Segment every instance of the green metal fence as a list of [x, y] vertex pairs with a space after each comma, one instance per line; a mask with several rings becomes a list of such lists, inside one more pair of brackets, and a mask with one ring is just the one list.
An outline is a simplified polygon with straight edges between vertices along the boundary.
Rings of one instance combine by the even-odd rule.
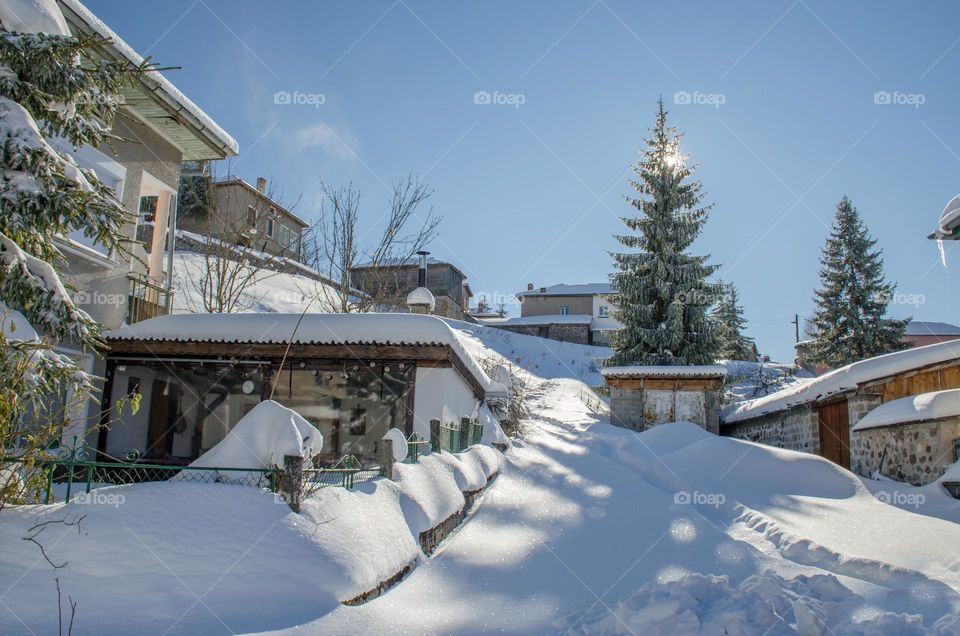
[[410, 435], [407, 441], [408, 454], [405, 461], [408, 463], [418, 463], [419, 457], [432, 451], [432, 445], [430, 441], [424, 439], [419, 433], [415, 432]]
[[304, 470], [304, 481], [314, 488], [321, 488], [333, 486], [343, 487], [347, 489], [353, 488], [355, 484], [360, 483], [381, 477], [382, 473], [380, 467], [365, 467], [361, 461], [352, 455], [345, 455], [334, 466], [309, 469]]
[[438, 438], [437, 442], [440, 450], [445, 450], [449, 452], [460, 452], [472, 445], [479, 444], [482, 438], [483, 430], [483, 425], [475, 421], [468, 421], [468, 422], [440, 424]]

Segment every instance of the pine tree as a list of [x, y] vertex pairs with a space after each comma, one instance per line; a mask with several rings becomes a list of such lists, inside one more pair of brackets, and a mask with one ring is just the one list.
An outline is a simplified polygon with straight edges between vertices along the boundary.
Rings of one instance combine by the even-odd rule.
[[905, 348], [902, 338], [909, 319], [899, 320], [884, 318], [889, 301], [894, 297], [895, 285], [884, 281], [882, 256], [856, 209], [845, 195], [838, 204], [835, 220], [821, 256], [820, 289], [815, 291], [815, 313], [810, 322], [809, 334], [813, 339], [811, 360], [834, 367]]
[[[98, 325], [73, 303], [59, 273], [64, 260], [53, 239], [78, 230], [116, 254], [124, 245], [123, 225], [131, 220], [111, 189], [102, 184], [91, 171], [81, 170], [71, 157], [55, 150], [48, 140], [55, 136], [66, 139], [74, 146], [99, 146], [111, 138], [110, 125], [121, 102], [120, 87], [148, 67], [132, 68], [126, 63], [104, 61], [93, 52], [107, 43], [100, 38], [71, 37], [55, 1], [39, 0], [25, 16], [27, 3], [17, 5], [19, 13], [0, 5], [0, 246], [0, 412], [0, 448], [20, 447], [27, 463], [32, 462], [59, 433], [67, 411], [40, 420], [54, 395], [62, 395], [71, 387], [76, 400], [86, 399], [92, 388], [92, 379], [77, 369], [70, 358], [54, 353], [53, 346], [64, 341], [88, 349], [102, 344]], [[0, 508], [6, 500], [10, 483], [0, 483]], [[25, 426], [26, 414], [33, 416]]]
[[717, 268], [707, 264], [708, 256], [696, 256], [686, 253], [706, 222], [710, 205], [701, 206], [701, 182], [689, 179], [695, 167], [687, 165], [679, 149], [680, 135], [667, 122], [667, 115], [661, 98], [656, 117], [640, 161], [632, 167], [638, 178], [629, 180], [630, 185], [642, 196], [625, 199], [639, 214], [622, 219], [632, 234], [614, 236], [629, 252], [611, 254], [618, 270], [610, 277], [617, 290], [615, 316], [622, 326], [612, 339], [614, 355], [606, 361], [608, 365], [688, 365], [713, 363], [716, 356], [716, 340], [707, 318], [707, 310], [717, 296], [719, 286], [706, 280]]
[[718, 344], [718, 356], [723, 359], [752, 361], [756, 358], [754, 340], [743, 333], [746, 322], [736, 286], [732, 283], [721, 283], [722, 291], [719, 299], [710, 316], [714, 326]]

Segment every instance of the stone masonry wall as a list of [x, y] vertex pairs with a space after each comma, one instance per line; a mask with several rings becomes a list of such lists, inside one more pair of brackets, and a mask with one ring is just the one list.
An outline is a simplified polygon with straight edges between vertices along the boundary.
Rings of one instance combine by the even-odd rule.
[[851, 461], [853, 473], [867, 476], [880, 469], [881, 459], [883, 463], [882, 474], [898, 481], [906, 481], [918, 486], [927, 484], [942, 476], [947, 465], [957, 460], [954, 449], [954, 440], [960, 437], [960, 416], [930, 422], [901, 424], [852, 432]]
[[787, 449], [817, 454], [819, 450], [819, 427], [815, 410], [805, 406], [799, 406], [787, 411], [770, 414], [745, 422], [722, 427], [721, 435]]

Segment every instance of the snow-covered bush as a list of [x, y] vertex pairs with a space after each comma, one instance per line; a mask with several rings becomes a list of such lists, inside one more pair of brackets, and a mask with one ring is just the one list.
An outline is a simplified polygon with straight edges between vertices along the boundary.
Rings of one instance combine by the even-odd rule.
[[531, 395], [531, 388], [521, 369], [511, 364], [503, 364], [500, 358], [493, 356], [486, 356], [479, 361], [484, 372], [495, 382], [502, 384], [507, 390], [507, 399], [490, 400], [489, 405], [499, 421], [505, 434], [523, 439], [527, 432], [527, 423], [532, 413], [529, 403]]

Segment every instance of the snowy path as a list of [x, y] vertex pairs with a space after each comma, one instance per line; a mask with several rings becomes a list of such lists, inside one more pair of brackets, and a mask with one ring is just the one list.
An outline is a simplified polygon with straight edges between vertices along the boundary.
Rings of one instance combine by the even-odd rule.
[[[686, 633], [693, 615], [742, 598], [720, 616], [729, 633], [796, 633], [792, 624], [844, 626], [851, 617], [876, 620], [885, 633], [918, 633], [905, 617], [877, 616], [881, 609], [925, 615], [927, 626], [960, 607], [958, 561], [951, 546], [960, 545], [960, 526], [916, 515], [876, 503], [853, 477], [816, 458], [760, 448], [703, 434], [693, 427], [640, 436], [611, 427], [578, 400], [579, 385], [575, 381], [555, 380], [540, 384], [537, 404], [539, 423], [527, 442], [509, 451], [504, 472], [485, 494], [470, 521], [432, 558], [422, 562], [406, 580], [384, 596], [360, 607], [342, 607], [291, 632], [311, 634], [372, 633], [476, 633], [500, 631], [535, 634], [572, 632], [603, 627], [614, 633], [649, 633], [655, 623], [669, 633]], [[717, 583], [693, 599], [693, 613], [682, 611], [691, 594], [638, 617], [656, 604], [644, 599], [640, 610], [621, 600], [651, 581], [668, 597], [690, 582], [678, 582], [688, 572], [727, 576], [734, 593]], [[752, 615], [759, 599], [779, 598], [779, 615]], [[800, 590], [785, 581], [801, 574], [821, 575]], [[679, 492], [701, 500], [701, 506], [675, 501]], [[925, 544], [904, 537], [927, 535]], [[749, 576], [768, 574], [759, 582]]]

